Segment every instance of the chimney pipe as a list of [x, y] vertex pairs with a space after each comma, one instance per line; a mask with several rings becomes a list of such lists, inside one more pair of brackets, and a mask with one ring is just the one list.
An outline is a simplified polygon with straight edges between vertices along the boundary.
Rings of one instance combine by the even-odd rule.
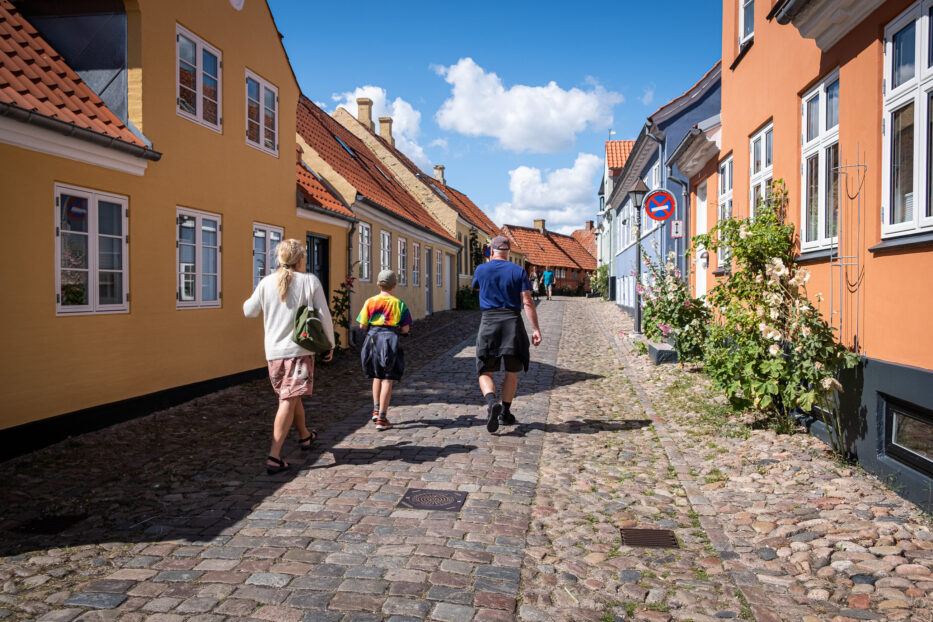
[[387, 141], [391, 146], [395, 147], [395, 142], [392, 136], [392, 117], [379, 117], [380, 128], [379, 135]]
[[367, 98], [357, 98], [358, 112], [358, 120], [372, 132], [374, 129], [374, 124], [372, 118], [372, 109], [373, 103], [371, 99]]
[[434, 165], [433, 169], [434, 171], [434, 179], [442, 184], [446, 186], [446, 182], [444, 174], [445, 170], [445, 165]]
[[538, 229], [542, 234], [546, 232], [545, 223], [545, 219], [535, 219], [534, 222], [534, 228]]
[[592, 220], [587, 220], [586, 223], [586, 230], [589, 231], [593, 229], [594, 227], [594, 221]]

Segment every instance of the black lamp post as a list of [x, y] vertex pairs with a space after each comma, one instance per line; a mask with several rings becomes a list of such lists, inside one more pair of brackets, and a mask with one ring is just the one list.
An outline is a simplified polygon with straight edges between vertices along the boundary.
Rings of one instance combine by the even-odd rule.
[[636, 263], [635, 274], [636, 278], [634, 332], [641, 335], [641, 316], [640, 295], [638, 290], [641, 285], [641, 265], [642, 261], [641, 257], [642, 253], [641, 244], [641, 210], [643, 201], [649, 189], [641, 178], [639, 178], [633, 188], [628, 192], [634, 206], [636, 233]]

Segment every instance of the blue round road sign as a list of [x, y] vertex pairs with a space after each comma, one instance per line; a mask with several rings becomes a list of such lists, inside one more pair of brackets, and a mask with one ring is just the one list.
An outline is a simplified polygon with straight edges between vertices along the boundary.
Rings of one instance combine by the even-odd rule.
[[647, 215], [651, 218], [657, 221], [664, 221], [674, 215], [676, 207], [676, 200], [671, 192], [664, 190], [654, 190], [645, 197], [644, 205]]

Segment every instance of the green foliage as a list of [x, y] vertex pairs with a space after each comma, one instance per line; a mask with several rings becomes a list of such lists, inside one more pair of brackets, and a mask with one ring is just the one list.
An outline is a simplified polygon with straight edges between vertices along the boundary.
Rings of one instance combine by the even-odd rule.
[[600, 295], [604, 300], [608, 300], [609, 288], [609, 267], [607, 263], [598, 267], [591, 280], [591, 284], [593, 291]]
[[648, 355], [648, 347], [645, 342], [640, 340], [635, 340], [637, 341], [633, 341], [633, 347], [638, 354], [643, 355]]
[[[835, 376], [840, 369], [855, 366], [859, 358], [835, 340], [833, 330], [812, 305], [806, 290], [809, 272], [795, 263], [795, 237], [793, 225], [784, 223], [783, 215], [788, 196], [781, 181], [775, 181], [770, 197], [761, 201], [753, 218], [721, 220], [709, 233], [695, 237], [693, 244], [721, 254], [727, 253], [732, 264], [725, 277], [709, 294], [707, 301], [716, 316], [709, 326], [705, 349], [706, 369], [716, 386], [723, 391], [735, 410], [756, 408], [778, 419], [776, 429], [790, 429], [791, 413], [798, 408], [808, 412], [818, 407], [833, 438], [833, 446], [838, 452], [843, 449], [838, 422], [826, 421], [833, 411], [836, 393], [843, 389]], [[816, 294], [815, 301], [822, 301], [822, 295]]]
[[483, 253], [483, 247], [478, 238], [478, 233], [475, 228], [471, 228], [469, 235], [469, 255], [471, 263], [470, 267], [471, 273], [478, 266], [484, 263], [486, 259]]
[[643, 307], [643, 325], [646, 336], [654, 342], [670, 337], [680, 360], [684, 362], [702, 360], [710, 313], [703, 300], [691, 297], [686, 278], [673, 262], [676, 257], [675, 252], [670, 252], [665, 263], [652, 263], [646, 252], [642, 257], [650, 275], [650, 283], [646, 288], [639, 284], [635, 286], [641, 295]]
[[456, 309], [461, 310], [479, 310], [479, 293], [470, 286], [463, 286], [458, 289], [456, 293]]
[[[331, 313], [334, 323], [338, 326], [344, 328], [349, 334], [350, 322], [350, 297], [354, 287], [355, 279], [349, 272], [334, 294], [331, 305]], [[339, 352], [342, 350], [340, 334], [335, 332], [334, 336], [335, 340], [335, 352]]]

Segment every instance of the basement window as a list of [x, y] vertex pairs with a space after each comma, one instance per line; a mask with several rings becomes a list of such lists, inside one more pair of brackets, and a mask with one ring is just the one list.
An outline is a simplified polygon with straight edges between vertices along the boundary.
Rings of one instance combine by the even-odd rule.
[[885, 423], [885, 453], [897, 460], [928, 475], [933, 475], [933, 411], [889, 397], [883, 396]]

